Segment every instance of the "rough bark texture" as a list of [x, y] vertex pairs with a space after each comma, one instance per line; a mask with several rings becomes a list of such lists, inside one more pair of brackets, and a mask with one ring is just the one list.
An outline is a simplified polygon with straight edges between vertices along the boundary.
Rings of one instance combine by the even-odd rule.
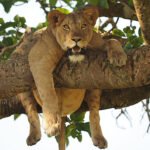
[[[127, 107], [135, 104], [139, 102], [144, 99], [146, 99], [150, 97], [150, 86], [146, 86], [142, 87], [134, 88], [121, 89], [107, 90], [103, 90], [102, 96], [101, 99], [101, 110], [112, 108], [118, 109], [119, 108]], [[24, 108], [23, 108], [21, 103], [16, 96], [11, 98], [0, 99], [0, 118], [8, 117], [9, 116], [13, 114], [19, 114], [24, 113]], [[84, 101], [78, 111], [80, 112], [83, 111], [87, 111], [88, 109], [87, 105]], [[41, 112], [41, 108], [37, 105], [38, 106], [38, 110], [39, 114]]]
[[[128, 56], [128, 60], [126, 66], [121, 67], [117, 67], [110, 65], [105, 52], [99, 51], [93, 51], [87, 50], [86, 59], [83, 63], [72, 65], [69, 63], [67, 57], [64, 56], [58, 65], [54, 73], [55, 83], [56, 87], [86, 88], [99, 88], [104, 90], [102, 97], [102, 105], [101, 109], [114, 108], [119, 108], [124, 107], [135, 104], [145, 98], [148, 98], [150, 94], [149, 90], [150, 78], [149, 79], [150, 71], [149, 69], [150, 65], [150, 46], [144, 46], [132, 51]], [[18, 93], [25, 91], [30, 90], [34, 87], [34, 83], [28, 64], [27, 56], [29, 51], [34, 43], [39, 36], [30, 34], [27, 38], [26, 37], [16, 50], [9, 60], [0, 62], [0, 100], [0, 115], [1, 117], [10, 115], [16, 113], [23, 113], [24, 111], [19, 101], [15, 97], [11, 98], [10, 97], [14, 96]], [[83, 104], [80, 110], [87, 110], [86, 104]], [[131, 88], [135, 86], [137, 88]]]
[[[93, 51], [87, 50], [86, 57], [85, 61], [79, 64], [70, 64], [67, 57], [64, 56], [54, 72], [54, 76], [55, 82], [56, 87], [79, 88], [86, 88], [91, 89], [89, 88], [112, 89], [116, 89], [136, 87], [142, 86], [150, 84], [150, 78], [149, 80], [150, 70], [149, 71], [150, 63], [150, 59], [149, 61], [150, 53], [150, 46], [143, 46], [132, 52], [128, 56], [128, 60], [126, 65], [122, 67], [117, 67], [110, 65], [105, 52], [99, 51]], [[0, 98], [4, 98], [16, 95], [18, 93], [33, 88], [34, 84], [33, 79], [28, 65], [27, 54], [26, 52], [24, 55], [16, 53], [8, 60], [0, 63], [0, 71], [1, 69], [0, 76]]]
[[128, 5], [126, 0], [120, 0], [120, 3], [116, 3], [115, 1], [115, 3], [111, 2], [109, 2], [109, 8], [103, 8], [99, 7], [99, 10], [100, 16], [111, 17], [120, 17], [126, 19], [137, 20], [137, 18], [134, 8], [132, 8], [132, 7]]
[[148, 0], [133, 0], [136, 12], [141, 28], [143, 33], [143, 37], [145, 41], [146, 44], [150, 44], [150, 16], [149, 18], [150, 12], [150, 1]]

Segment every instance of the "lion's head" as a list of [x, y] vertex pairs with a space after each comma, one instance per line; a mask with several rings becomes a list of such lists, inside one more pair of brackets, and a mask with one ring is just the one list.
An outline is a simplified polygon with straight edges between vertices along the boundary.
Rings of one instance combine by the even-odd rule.
[[63, 50], [67, 51], [68, 49], [69, 53], [69, 59], [74, 62], [81, 61], [85, 58], [84, 57], [83, 51], [87, 46], [90, 41], [91, 41], [93, 33], [93, 28], [95, 24], [96, 20], [98, 16], [98, 11], [96, 8], [92, 7], [90, 8], [84, 9], [84, 10], [71, 13], [66, 15], [56, 10], [53, 11], [49, 13], [48, 17], [49, 23], [49, 27], [53, 33], [56, 38], [57, 41]]

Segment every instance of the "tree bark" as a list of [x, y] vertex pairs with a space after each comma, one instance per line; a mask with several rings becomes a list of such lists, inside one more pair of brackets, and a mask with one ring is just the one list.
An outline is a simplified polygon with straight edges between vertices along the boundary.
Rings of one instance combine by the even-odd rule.
[[139, 23], [140, 23], [141, 31], [142, 29], [143, 36], [145, 43], [146, 44], [150, 44], [150, 16], [149, 18], [150, 12], [150, 8], [149, 10], [150, 6], [150, 1], [148, 0], [133, 0], [135, 8]]
[[129, 6], [127, 1], [125, 0], [120, 0], [120, 3], [113, 2], [109, 2], [109, 8], [106, 8], [98, 7], [99, 9], [100, 18], [101, 16], [106, 17], [120, 17], [126, 19], [134, 20], [138, 20], [136, 15], [135, 10], [133, 7]]
[[[125, 88], [138, 87], [150, 84], [150, 78], [149, 80], [150, 70], [149, 71], [150, 63], [150, 59], [149, 61], [150, 53], [150, 46], [143, 46], [128, 54], [128, 60], [126, 65], [122, 67], [117, 67], [109, 64], [106, 53], [102, 51], [95, 51], [87, 50], [86, 55], [86, 59], [82, 63], [76, 64], [70, 64], [67, 57], [64, 56], [56, 68], [54, 72], [54, 78], [56, 87], [77, 88], [83, 88], [92, 89], [96, 88], [103, 89], [118, 89]], [[16, 94], [24, 91], [29, 90], [34, 87], [34, 83], [29, 67], [27, 57], [27, 52], [23, 55], [18, 53], [14, 53], [10, 59], [6, 61], [1, 61], [0, 66], [0, 98], [4, 98], [16, 95]]]
[[[80, 88], [90, 89], [96, 88], [103, 89], [102, 101], [102, 105], [101, 109], [115, 108], [119, 108], [124, 107], [135, 104], [145, 98], [148, 98], [150, 94], [149, 90], [150, 80], [149, 76], [150, 72], [149, 68], [150, 66], [150, 46], [143, 46], [135, 50], [134, 50], [128, 54], [128, 60], [126, 65], [122, 67], [117, 67], [109, 64], [106, 52], [100, 51], [96, 51], [87, 50], [86, 57], [85, 61], [79, 64], [70, 64], [66, 56], [64, 56], [54, 71], [55, 87]], [[26, 38], [24, 38], [23, 42], [19, 45], [14, 53], [7, 61], [1, 61], [0, 64], [0, 112], [0, 116], [7, 116], [16, 113], [22, 113], [25, 111], [16, 97], [10, 98], [18, 93], [31, 90], [34, 86], [34, 82], [29, 68], [27, 56], [31, 48], [36, 41], [39, 35], [31, 34]], [[80, 111], [88, 110], [86, 104], [82, 104]]]
[[[121, 108], [130, 106], [135, 104], [143, 100], [144, 99], [148, 99], [150, 96], [150, 86], [143, 86], [145, 87], [141, 87], [122, 89], [104, 90], [103, 90], [101, 98], [101, 110], [112, 108], [118, 109]], [[15, 114], [20, 114], [25, 113], [24, 109], [20, 101], [17, 97], [10, 97], [12, 98], [8, 98], [0, 99], [0, 118], [8, 117], [9, 116]], [[84, 100], [81, 106], [78, 110], [79, 112], [88, 111], [88, 107], [85, 101]], [[37, 108], [39, 113], [41, 113], [41, 109], [39, 105], [37, 103]]]

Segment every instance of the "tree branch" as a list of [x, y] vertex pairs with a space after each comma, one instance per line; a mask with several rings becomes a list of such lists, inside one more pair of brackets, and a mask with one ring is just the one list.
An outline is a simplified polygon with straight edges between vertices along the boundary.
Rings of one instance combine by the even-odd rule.
[[[128, 54], [128, 60], [126, 65], [122, 67], [116, 67], [108, 63], [106, 52], [100, 51], [96, 51], [87, 50], [86, 57], [85, 61], [79, 64], [70, 64], [67, 57], [64, 56], [54, 71], [55, 87], [79, 88], [83, 88], [87, 89], [94, 88], [99, 88], [103, 90], [101, 109], [115, 108], [119, 108], [124, 107], [135, 104], [145, 98], [149, 98], [150, 93], [149, 91], [150, 81], [149, 77], [150, 73], [150, 60], [149, 62], [150, 54], [150, 46], [143, 46], [135, 50], [134, 50]], [[24, 110], [16, 97], [10, 98], [18, 93], [25, 91], [30, 91], [34, 86], [34, 82], [31, 73], [29, 69], [28, 60], [28, 54], [32, 46], [34, 45], [40, 34], [29, 34], [17, 48], [15, 52], [12, 55], [9, 60], [0, 62], [0, 111], [0, 116], [7, 116], [11, 114], [18, 113], [23, 113]], [[88, 110], [86, 104], [82, 104], [80, 111]]]
[[120, 3], [115, 3], [117, 2], [113, 3], [113, 2], [109, 4], [109, 8], [105, 8], [99, 7], [100, 18], [101, 16], [110, 17], [121, 17], [125, 19], [137, 20], [137, 18], [134, 8], [133, 8], [128, 5], [123, 1], [121, 0]]
[[150, 16], [149, 18], [150, 12], [150, 8], [149, 10], [150, 6], [150, 1], [148, 0], [133, 0], [136, 12], [140, 25], [143, 35], [143, 36], [145, 43], [146, 44], [150, 44], [150, 35], [149, 37], [150, 33]]

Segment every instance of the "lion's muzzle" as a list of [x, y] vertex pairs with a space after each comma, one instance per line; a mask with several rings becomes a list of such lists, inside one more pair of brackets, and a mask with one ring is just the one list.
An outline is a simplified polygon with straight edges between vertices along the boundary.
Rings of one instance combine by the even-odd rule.
[[81, 48], [77, 46], [73, 47], [72, 49], [68, 49], [66, 55], [67, 53], [67, 57], [68, 57], [70, 61], [74, 63], [83, 61], [85, 58], [86, 50], [83, 48]]

